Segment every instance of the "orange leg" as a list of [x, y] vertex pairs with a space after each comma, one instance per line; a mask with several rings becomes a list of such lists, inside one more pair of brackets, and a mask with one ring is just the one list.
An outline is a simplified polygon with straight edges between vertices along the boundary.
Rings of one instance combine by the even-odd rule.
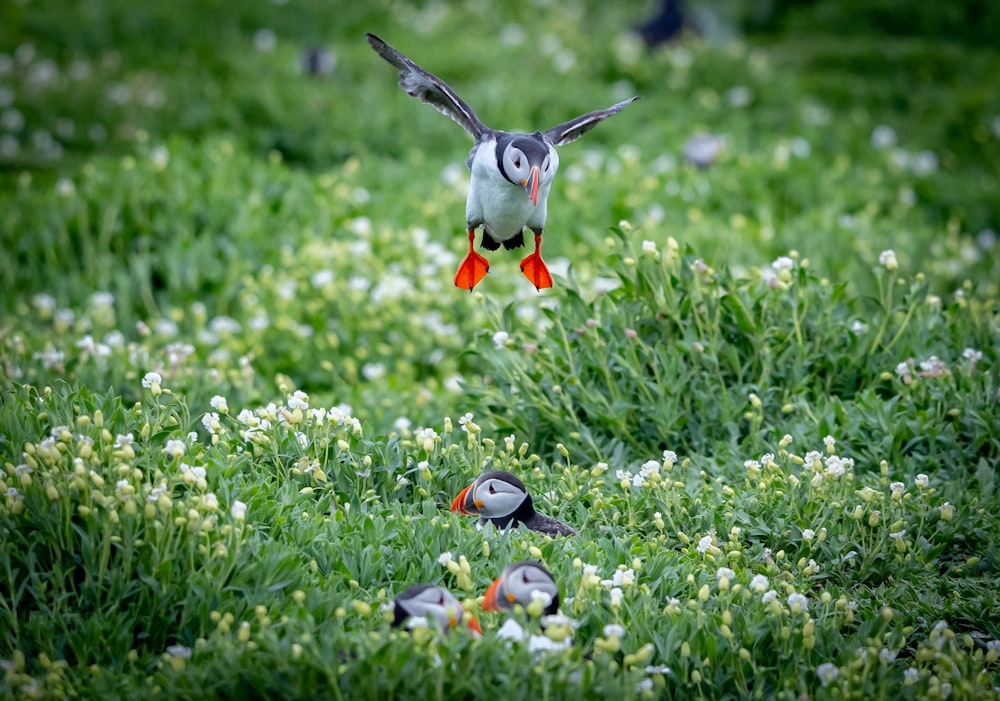
[[454, 280], [456, 287], [468, 289], [471, 293], [475, 285], [479, 283], [489, 270], [488, 260], [474, 250], [474, 244], [475, 234], [474, 229], [469, 229], [468, 233], [469, 243], [469, 251], [459, 267]]
[[535, 232], [535, 252], [522, 259], [520, 264], [520, 268], [522, 272], [535, 287], [539, 290], [552, 287], [553, 283], [552, 277], [548, 269], [541, 256], [540, 252], [542, 235], [540, 232]]

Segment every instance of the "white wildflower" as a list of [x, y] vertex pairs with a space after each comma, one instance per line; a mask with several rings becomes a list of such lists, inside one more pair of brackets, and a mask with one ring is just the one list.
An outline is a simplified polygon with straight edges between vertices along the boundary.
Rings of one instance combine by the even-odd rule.
[[246, 503], [238, 500], [233, 502], [231, 509], [231, 515], [234, 520], [239, 521], [244, 521], [248, 507]]
[[833, 681], [839, 676], [839, 669], [832, 663], [822, 663], [816, 669], [817, 675], [823, 687], [825, 687]]
[[808, 601], [807, 597], [799, 593], [793, 593], [788, 596], [787, 601], [789, 607], [793, 613], [798, 613], [807, 611], [808, 607]]
[[164, 451], [169, 457], [180, 457], [184, 455], [186, 451], [186, 444], [181, 440], [175, 439], [171, 439], [167, 441]]

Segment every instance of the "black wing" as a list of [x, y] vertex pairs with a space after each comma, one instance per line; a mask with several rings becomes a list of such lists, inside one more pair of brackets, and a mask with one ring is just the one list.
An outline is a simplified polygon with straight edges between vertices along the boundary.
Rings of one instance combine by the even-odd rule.
[[559, 535], [567, 536], [578, 535], [577, 531], [565, 523], [545, 514], [536, 511], [533, 516], [522, 522], [531, 530], [539, 532], [552, 536]]
[[639, 99], [638, 95], [604, 110], [599, 110], [587, 113], [567, 122], [558, 125], [546, 131], [545, 135], [557, 146], [565, 145], [578, 139], [596, 126], [600, 122], [616, 114], [633, 102]]
[[403, 54], [372, 33], [366, 33], [367, 39], [374, 50], [384, 59], [399, 70], [399, 85], [408, 94], [432, 106], [458, 123], [477, 140], [491, 130], [481, 122], [473, 110], [444, 81], [421, 68]]

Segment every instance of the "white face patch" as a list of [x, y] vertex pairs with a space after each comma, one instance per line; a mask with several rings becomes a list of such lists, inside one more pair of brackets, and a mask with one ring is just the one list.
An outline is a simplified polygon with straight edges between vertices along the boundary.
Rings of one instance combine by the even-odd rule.
[[509, 482], [492, 477], [476, 487], [475, 492], [475, 499], [480, 515], [486, 518], [502, 517], [513, 513], [524, 501], [527, 496], [526, 492]]

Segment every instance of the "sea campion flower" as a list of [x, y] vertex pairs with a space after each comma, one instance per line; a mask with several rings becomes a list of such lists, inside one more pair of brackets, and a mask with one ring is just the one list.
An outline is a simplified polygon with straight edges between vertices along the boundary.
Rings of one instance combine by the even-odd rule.
[[836, 455], [829, 455], [824, 461], [825, 468], [824, 473], [827, 476], [837, 478], [841, 476], [845, 473], [846, 469], [843, 459]]
[[602, 585], [609, 589], [616, 587], [623, 587], [627, 588], [634, 585], [636, 575], [634, 569], [629, 568], [625, 569], [616, 569], [611, 579], [602, 580]]
[[927, 488], [929, 484], [929, 477], [925, 474], [921, 473], [916, 476], [915, 481], [915, 485], [920, 488]]
[[935, 378], [949, 373], [948, 369], [945, 363], [932, 354], [928, 359], [920, 362], [919, 365], [921, 372], [918, 374], [922, 377]]
[[475, 433], [478, 426], [473, 422], [473, 413], [468, 412], [460, 417], [458, 420], [462, 431], [468, 433], [470, 432]]
[[825, 687], [835, 680], [839, 675], [839, 670], [837, 666], [832, 663], [823, 663], [816, 668], [816, 672], [822, 686]]
[[605, 625], [602, 631], [605, 638], [623, 638], [627, 630], [622, 625], [615, 623], [611, 623]]
[[186, 444], [181, 440], [175, 439], [171, 439], [167, 441], [164, 451], [168, 456], [176, 458], [184, 455], [186, 451]]
[[617, 608], [621, 606], [623, 599], [623, 591], [620, 587], [615, 587], [610, 590], [610, 604], [613, 608]]
[[716, 547], [713, 544], [714, 537], [711, 533], [702, 537], [699, 541], [697, 547], [697, 551], [701, 554], [706, 554], [711, 548]]
[[769, 588], [769, 580], [767, 576], [762, 574], [756, 574], [752, 579], [750, 583], [750, 588], [753, 592], [764, 594]]
[[244, 502], [237, 500], [232, 503], [230, 514], [235, 521], [244, 521], [248, 507]]
[[828, 454], [833, 454], [835, 449], [836, 439], [831, 435], [827, 435], [823, 440], [825, 448]]
[[880, 265], [889, 271], [895, 271], [898, 267], [898, 263], [894, 251], [889, 249], [883, 251], [879, 254], [878, 261]]
[[202, 426], [211, 434], [218, 434], [221, 430], [221, 426], [219, 414], [214, 412], [208, 412], [202, 418]]
[[509, 338], [508, 332], [500, 330], [493, 334], [492, 339], [495, 346], [499, 349], [504, 349]]
[[780, 256], [771, 263], [771, 267], [778, 272], [793, 270], [795, 263], [793, 259], [787, 256]]
[[941, 520], [946, 521], [951, 521], [954, 515], [955, 508], [950, 502], [946, 502], [939, 506]]
[[904, 361], [897, 364], [894, 369], [895, 373], [900, 376], [904, 383], [909, 385], [912, 380], [911, 369], [911, 365], [909, 361]]
[[415, 434], [416, 445], [427, 452], [433, 451], [436, 442], [439, 437], [436, 431], [432, 428], [418, 428]]
[[793, 593], [788, 596], [787, 601], [789, 607], [793, 613], [805, 613], [808, 609], [808, 601], [807, 597], [799, 593]]
[[160, 394], [161, 390], [162, 378], [158, 372], [152, 371], [146, 373], [142, 381], [142, 386], [145, 388], [150, 389], [154, 396]]
[[201, 466], [192, 466], [182, 462], [179, 469], [182, 481], [186, 484], [196, 486], [200, 489], [207, 489], [207, 472], [205, 467]]

